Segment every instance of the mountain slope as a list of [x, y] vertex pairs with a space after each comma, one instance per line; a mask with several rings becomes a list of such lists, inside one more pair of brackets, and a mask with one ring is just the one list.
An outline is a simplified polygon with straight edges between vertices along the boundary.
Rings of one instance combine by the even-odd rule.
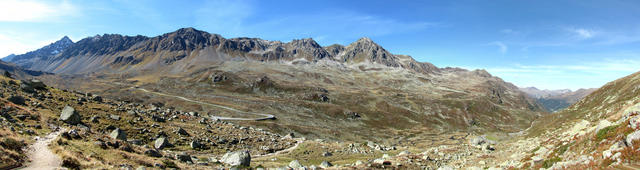
[[162, 102], [171, 103], [185, 110], [191, 109], [226, 116], [243, 117], [243, 113], [194, 104], [185, 104], [175, 100], [149, 94], [140, 96], [132, 95], [128, 88], [136, 86], [158, 92], [225, 105], [239, 110], [277, 115], [275, 121], [243, 122], [251, 125], [268, 128], [277, 132], [295, 132], [311, 137], [324, 137], [341, 140], [345, 139], [356, 140], [366, 139], [399, 141], [407, 135], [394, 134], [409, 129], [419, 130], [421, 135], [445, 131], [518, 131], [529, 126], [530, 122], [543, 114], [542, 107], [511, 84], [482, 70], [472, 71], [448, 68], [440, 69], [429, 63], [418, 62], [409, 56], [392, 54], [368, 38], [363, 38], [346, 46], [338, 45], [323, 47], [311, 39], [294, 40], [286, 43], [255, 38], [227, 38], [191, 28], [185, 28], [155, 37], [106, 35], [86, 38], [75, 43], [59, 54], [45, 59], [25, 58], [29, 68], [57, 73], [61, 76], [42, 77], [48, 83], [61, 87], [104, 93], [115, 98], [127, 98], [133, 101]]
[[528, 148], [530, 154], [522, 159], [524, 168], [530, 166], [536, 168], [540, 167], [557, 169], [572, 168], [607, 169], [623, 169], [640, 163], [640, 151], [638, 151], [640, 135], [640, 115], [640, 71], [609, 83], [591, 93], [575, 104], [557, 113], [544, 116], [531, 127], [525, 140], [531, 145], [525, 146], [516, 146], [520, 148]]

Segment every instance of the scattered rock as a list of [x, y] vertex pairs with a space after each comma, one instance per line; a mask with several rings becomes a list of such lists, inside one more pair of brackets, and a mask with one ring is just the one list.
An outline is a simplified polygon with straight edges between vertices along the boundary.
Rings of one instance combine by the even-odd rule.
[[154, 147], [157, 149], [162, 149], [168, 146], [169, 146], [168, 140], [164, 137], [159, 137], [161, 138], [157, 138], [154, 143]]
[[107, 149], [107, 145], [103, 142], [101, 141], [97, 141], [93, 143], [103, 149]]
[[298, 160], [294, 160], [290, 162], [288, 166], [291, 168], [296, 169], [302, 168], [303, 166]]
[[153, 157], [162, 157], [162, 154], [156, 150], [152, 149], [149, 149], [145, 151], [144, 154], [145, 155]]
[[188, 132], [182, 128], [180, 128], [177, 130], [177, 134], [185, 136], [190, 136]]
[[32, 79], [28, 81], [27, 84], [33, 88], [39, 90], [46, 90], [46, 85], [41, 81], [37, 79]]
[[25, 105], [25, 101], [24, 97], [15, 95], [11, 96], [6, 100], [8, 100], [13, 103], [19, 105]]
[[636, 131], [626, 136], [625, 143], [626, 141], [627, 146], [632, 146], [633, 144], [632, 142], [636, 140], [639, 140], [640, 138], [640, 131]]
[[188, 155], [183, 153], [181, 154], [177, 154], [175, 155], [175, 159], [180, 160], [178, 161], [184, 162], [193, 163], [193, 162], [190, 155]]
[[234, 151], [236, 152], [231, 152], [224, 154], [220, 161], [226, 164], [228, 164], [232, 166], [236, 166], [240, 165], [245, 166], [250, 166], [251, 158], [249, 151]]
[[190, 147], [193, 149], [201, 149], [202, 147], [202, 145], [196, 140], [194, 140], [190, 142]]
[[75, 111], [75, 109], [69, 106], [65, 106], [61, 113], [60, 118], [63, 122], [73, 125], [79, 124], [81, 122], [81, 118], [80, 114]]
[[153, 115], [152, 118], [153, 121], [158, 122], [165, 122], [165, 119], [161, 117]]
[[326, 161], [324, 161], [318, 166], [322, 168], [327, 168], [333, 166], [330, 162]]
[[121, 119], [120, 116], [112, 114], [108, 117], [114, 120], [119, 121]]
[[332, 153], [330, 152], [324, 152], [322, 155], [322, 156], [327, 157], [332, 156]]
[[125, 132], [118, 128], [114, 129], [110, 134], [110, 136], [113, 140], [114, 139], [125, 141], [127, 140], [127, 136], [126, 132]]
[[386, 159], [380, 158], [376, 159], [373, 161], [373, 163], [378, 164], [383, 164], [385, 160]]

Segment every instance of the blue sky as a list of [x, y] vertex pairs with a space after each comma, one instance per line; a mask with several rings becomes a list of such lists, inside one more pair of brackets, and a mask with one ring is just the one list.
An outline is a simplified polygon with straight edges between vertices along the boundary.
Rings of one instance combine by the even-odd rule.
[[488, 1], [471, 0], [451, 1], [378, 1], [374, 0], [356, 1], [270, 1], [236, 0], [186, 1], [143, 0], [85, 1], [37, 1], [1, 0], [0, 5], [0, 57], [13, 53], [20, 54], [48, 44], [67, 34], [74, 41], [98, 34], [109, 33], [154, 36], [184, 27], [191, 27], [227, 37], [257, 37], [269, 40], [287, 41], [309, 37], [314, 39], [322, 45], [347, 44], [364, 36], [369, 37], [393, 53], [411, 55], [419, 61], [430, 62], [440, 67], [461, 67], [469, 69], [484, 69], [518, 86], [534, 86], [544, 89], [572, 89], [598, 87], [608, 82], [640, 70], [640, 2], [611, 0], [595, 1], [559, 1], [555, 0], [525, 1], [500, 0]]

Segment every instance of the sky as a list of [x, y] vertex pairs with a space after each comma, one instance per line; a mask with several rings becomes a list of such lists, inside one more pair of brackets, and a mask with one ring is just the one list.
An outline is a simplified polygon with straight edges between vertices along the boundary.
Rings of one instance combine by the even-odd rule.
[[609, 82], [640, 70], [640, 1], [626, 0], [604, 0], [600, 1], [582, 0], [567, 1], [563, 0], [507, 0], [407, 1], [403, 0], [389, 1], [368, 0], [336, 1], [332, 0], [312, 1], [207, 0], [203, 1], [135, 0], [92, 1], [86, 0], [37, 1], [31, 0], [0, 0], [0, 56], [25, 53], [53, 42], [66, 35], [75, 41], [94, 35], [108, 33], [112, 34], [156, 36], [185, 27], [192, 27], [229, 38], [238, 37], [252, 37], [287, 42], [293, 39], [312, 38], [322, 45], [341, 44], [346, 45], [362, 37], [369, 37], [392, 53], [410, 55], [419, 61], [432, 63], [439, 67], [459, 67], [469, 69], [484, 69], [492, 74], [521, 87], [534, 86], [541, 89], [564, 89], [597, 88]]

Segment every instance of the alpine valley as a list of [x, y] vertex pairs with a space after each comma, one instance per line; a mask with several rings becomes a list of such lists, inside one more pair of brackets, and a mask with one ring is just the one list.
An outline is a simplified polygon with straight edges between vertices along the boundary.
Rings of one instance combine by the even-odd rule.
[[[298, 39], [288, 42], [272, 41], [255, 38], [228, 38], [191, 28], [183, 28], [176, 31], [153, 37], [110, 34], [98, 35], [73, 42], [67, 37], [34, 51], [4, 58], [0, 68], [6, 71], [0, 82], [2, 101], [0, 139], [0, 169], [22, 167], [39, 169], [47, 165], [41, 161], [50, 161], [71, 169], [162, 168], [193, 169], [229, 168], [344, 169], [469, 169], [500, 168], [504, 169], [573, 168], [609, 169], [614, 168], [638, 168], [640, 130], [640, 97], [640, 72], [612, 82], [599, 89], [572, 94], [562, 93], [547, 95], [531, 88], [521, 89], [485, 71], [436, 66], [430, 63], [417, 61], [410, 56], [393, 54], [366, 37], [347, 45], [322, 46], [312, 39]], [[33, 155], [49, 154], [38, 151], [37, 146], [48, 148], [60, 159], [33, 160]], [[562, 106], [544, 103], [541, 98], [559, 96]]]

